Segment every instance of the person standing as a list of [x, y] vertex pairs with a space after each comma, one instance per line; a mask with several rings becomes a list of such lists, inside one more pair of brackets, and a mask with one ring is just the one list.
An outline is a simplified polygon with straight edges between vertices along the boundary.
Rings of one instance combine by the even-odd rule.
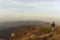
[[55, 25], [56, 27], [55, 22], [52, 22], [51, 27], [52, 32], [56, 31], [55, 30]]

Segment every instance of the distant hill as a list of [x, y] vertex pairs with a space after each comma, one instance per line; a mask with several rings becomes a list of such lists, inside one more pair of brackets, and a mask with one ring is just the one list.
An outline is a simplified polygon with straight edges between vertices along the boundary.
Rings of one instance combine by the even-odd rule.
[[8, 22], [0, 23], [0, 30], [4, 29], [8, 29], [8, 28], [20, 26], [27, 25], [42, 25], [46, 24], [46, 22], [40, 21], [10, 21]]

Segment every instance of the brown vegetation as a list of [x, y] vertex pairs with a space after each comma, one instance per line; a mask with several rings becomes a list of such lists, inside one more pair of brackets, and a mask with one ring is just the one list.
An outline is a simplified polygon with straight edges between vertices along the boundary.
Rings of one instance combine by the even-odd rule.
[[[19, 29], [19, 27], [16, 31], [14, 37], [11, 37], [10, 35], [10, 39], [13, 40], [60, 40], [60, 26], [59, 25], [57, 26], [56, 27], [54, 32], [51, 32], [51, 29], [49, 25], [43, 25], [41, 26], [25, 26]], [[17, 30], [18, 30], [18, 31], [17, 32]]]

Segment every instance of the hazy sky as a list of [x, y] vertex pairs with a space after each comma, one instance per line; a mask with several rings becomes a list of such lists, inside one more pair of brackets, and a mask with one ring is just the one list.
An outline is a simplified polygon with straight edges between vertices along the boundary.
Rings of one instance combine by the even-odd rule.
[[[38, 19], [39, 20], [39, 19], [44, 19], [45, 18], [45, 19], [49, 19], [49, 18], [54, 17], [54, 18], [60, 18], [60, 0], [0, 0], [0, 20], [22, 20], [22, 19]], [[53, 19], [53, 18], [52, 19]]]

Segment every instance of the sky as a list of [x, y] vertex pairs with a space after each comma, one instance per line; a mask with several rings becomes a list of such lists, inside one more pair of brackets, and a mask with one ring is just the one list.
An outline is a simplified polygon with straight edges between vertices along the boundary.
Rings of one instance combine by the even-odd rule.
[[52, 20], [50, 19], [55, 20], [56, 20], [60, 18], [60, 0], [0, 0], [0, 21], [2, 21], [6, 20], [4, 21], [8, 20], [6, 21], [11, 20]]

